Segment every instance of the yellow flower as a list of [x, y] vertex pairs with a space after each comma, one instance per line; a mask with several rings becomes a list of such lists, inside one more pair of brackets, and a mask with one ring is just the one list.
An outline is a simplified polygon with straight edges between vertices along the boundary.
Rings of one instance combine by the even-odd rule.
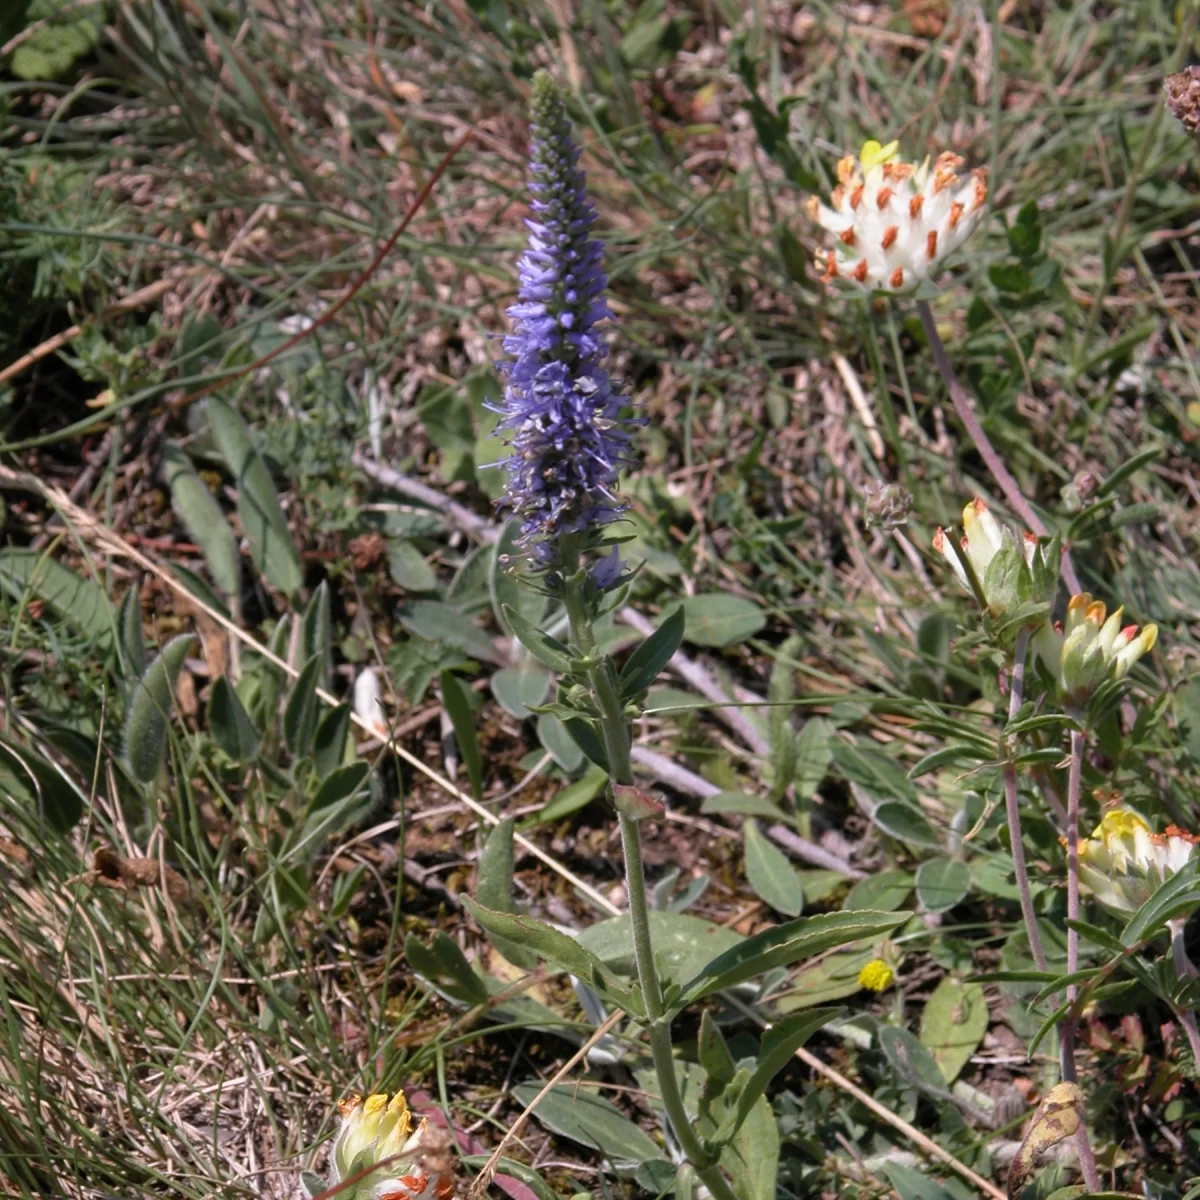
[[1106, 605], [1086, 592], [1070, 597], [1064, 630], [1045, 624], [1033, 641], [1033, 653], [1057, 683], [1064, 698], [1075, 703], [1084, 703], [1107, 677], [1116, 680], [1124, 678], [1136, 662], [1153, 648], [1157, 640], [1157, 625], [1148, 624], [1139, 631], [1136, 625], [1121, 626], [1122, 607], [1107, 615]]
[[1106, 814], [1089, 839], [1082, 840], [1079, 845], [1080, 881], [1105, 908], [1126, 913], [1139, 909], [1165, 881], [1184, 868], [1194, 856], [1199, 839], [1171, 825], [1164, 834], [1153, 834], [1147, 822], [1137, 813], [1128, 809], [1115, 809]]
[[862, 967], [858, 974], [858, 982], [862, 988], [878, 993], [882, 993], [893, 984], [895, 977], [892, 967], [881, 959], [875, 958]]
[[827, 207], [815, 196], [809, 197], [808, 214], [835, 238], [834, 246], [816, 260], [826, 282], [837, 278], [867, 291], [909, 292], [933, 274], [943, 260], [965, 242], [982, 217], [987, 196], [986, 171], [977, 170], [964, 180], [957, 173], [964, 160], [949, 151], [938, 156], [931, 170], [928, 158], [919, 166], [901, 159], [896, 140], [884, 145], [874, 140], [866, 142], [859, 157], [847, 156], [838, 163], [838, 184]]
[[[356, 1094], [338, 1105], [344, 1120], [335, 1141], [331, 1158], [333, 1187], [359, 1171], [381, 1162], [389, 1175], [402, 1175], [415, 1156], [427, 1127], [423, 1119], [413, 1131], [413, 1118], [402, 1091], [391, 1097], [381, 1093], [372, 1094], [364, 1100]], [[364, 1189], [364, 1193], [374, 1185], [373, 1177], [367, 1176], [353, 1190]]]

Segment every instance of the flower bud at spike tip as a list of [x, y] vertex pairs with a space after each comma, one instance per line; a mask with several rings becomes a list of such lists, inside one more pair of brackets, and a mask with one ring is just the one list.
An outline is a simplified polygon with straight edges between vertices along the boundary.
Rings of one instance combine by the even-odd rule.
[[603, 366], [606, 350], [600, 327], [612, 315], [604, 297], [607, 286], [601, 243], [590, 235], [597, 215], [586, 196], [585, 179], [563, 98], [546, 71], [534, 76], [530, 114], [530, 238], [519, 264], [519, 301], [508, 309], [514, 330], [502, 342], [510, 360], [499, 365], [506, 381], [498, 433], [507, 439], [512, 454], [500, 464], [509, 473], [503, 502], [521, 522], [520, 543], [531, 548], [536, 561], [543, 569], [558, 566], [558, 541], [563, 534], [583, 534], [583, 548], [595, 546], [599, 528], [624, 511], [616, 493], [620, 470], [631, 462], [630, 428], [641, 421], [621, 415], [627, 400], [615, 390]]
[[964, 243], [982, 219], [987, 198], [986, 172], [978, 169], [965, 178], [957, 174], [964, 161], [950, 151], [939, 154], [931, 167], [929, 158], [919, 166], [900, 159], [898, 141], [883, 145], [874, 140], [866, 142], [858, 158], [844, 157], [838, 164], [839, 184], [831, 196], [832, 207], [812, 196], [807, 205], [809, 216], [834, 237], [833, 247], [816, 259], [825, 282], [837, 279], [865, 291], [909, 292], [931, 277], [948, 257]]

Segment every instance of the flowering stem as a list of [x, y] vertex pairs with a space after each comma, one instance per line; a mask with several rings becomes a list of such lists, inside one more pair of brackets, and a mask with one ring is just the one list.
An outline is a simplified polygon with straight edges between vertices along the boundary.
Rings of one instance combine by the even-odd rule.
[[[1084, 736], [1081, 729], [1072, 729], [1070, 736], [1070, 761], [1068, 779], [1067, 816], [1068, 920], [1074, 922], [1079, 920], [1079, 875], [1078, 832]], [[1061, 1075], [1066, 1082], [1078, 1082], [1075, 1055], [1076, 1018], [1072, 1012], [1061, 1024]], [[1101, 1191], [1101, 1185], [1085, 1122], [1081, 1123], [1076, 1137], [1081, 1167], [1089, 1191]], [[1067, 927], [1067, 975], [1073, 975], [1078, 969], [1079, 934], [1075, 928]], [[1068, 1003], [1074, 1004], [1079, 989], [1072, 983], [1067, 989]]]
[[[1007, 817], [1015, 875], [1030, 950], [1038, 970], [1047, 971], [1047, 965], [1033, 904], [1024, 851], [1018, 800], [1018, 790], [1015, 764], [1010, 760], [1005, 763], [1003, 774]], [[1009, 722], [1014, 720], [1023, 700], [1023, 687], [1029, 632], [1023, 629], [1016, 637], [1009, 701]]]
[[[1020, 516], [1030, 530], [1040, 537], [1047, 535], [1047, 529], [1023, 495], [1018, 483], [1007, 467], [980, 424], [969, 396], [956, 375], [938, 331], [933, 313], [927, 301], [917, 300], [919, 316], [936, 365], [950, 396], [956, 412], [1012, 510]], [[1062, 554], [1062, 575], [1072, 595], [1082, 591], [1069, 551], [1064, 547]]]
[[[1182, 980], [1190, 980], [1196, 978], [1197, 972], [1187, 953], [1184, 941], [1184, 931], [1187, 918], [1175, 918], [1167, 922], [1170, 931], [1173, 959], [1177, 976]], [[1200, 1070], [1200, 1029], [1197, 1025], [1196, 1015], [1191, 1009], [1180, 1007], [1175, 1010], [1177, 1016], [1187, 1035], [1196, 1066]]]
[[[625, 865], [626, 883], [638, 979], [647, 1015], [647, 1034], [664, 1109], [676, 1141], [715, 1200], [738, 1200], [712, 1155], [706, 1151], [688, 1114], [678, 1084], [672, 1048], [670, 1019], [665, 1010], [661, 986], [654, 962], [638, 820], [621, 814], [619, 820]], [[613, 783], [633, 785], [629, 737], [619, 693], [613, 676], [611, 660], [605, 657], [588, 668], [587, 677], [600, 718], [600, 725]], [[586, 600], [583, 595], [577, 554], [564, 546], [564, 599], [575, 643], [585, 658], [596, 659], [596, 645]]]

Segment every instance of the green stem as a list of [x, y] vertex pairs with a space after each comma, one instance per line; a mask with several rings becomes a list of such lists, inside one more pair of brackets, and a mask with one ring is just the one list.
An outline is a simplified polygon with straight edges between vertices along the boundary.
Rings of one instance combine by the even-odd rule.
[[[715, 1200], [739, 1200], [712, 1156], [705, 1149], [688, 1114], [679, 1087], [672, 1047], [670, 1021], [664, 1007], [663, 995], [654, 960], [638, 820], [620, 814], [619, 819], [626, 874], [626, 887], [632, 928], [636, 968], [647, 1016], [647, 1034], [664, 1109], [677, 1143]], [[588, 668], [587, 677], [600, 717], [600, 725], [613, 784], [634, 785], [630, 753], [630, 739], [611, 663], [607, 656]], [[577, 554], [564, 546], [564, 599], [575, 643], [585, 658], [596, 659], [596, 646], [587, 605], [582, 592]]]

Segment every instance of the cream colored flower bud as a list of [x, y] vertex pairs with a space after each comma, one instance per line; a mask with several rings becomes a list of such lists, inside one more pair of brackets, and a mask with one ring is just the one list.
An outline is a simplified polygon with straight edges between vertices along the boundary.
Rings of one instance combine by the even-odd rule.
[[857, 159], [849, 156], [838, 162], [838, 184], [827, 207], [813, 195], [808, 202], [809, 216], [835, 237], [834, 246], [816, 260], [824, 281], [840, 280], [867, 291], [910, 292], [936, 272], [944, 260], [965, 242], [982, 218], [988, 193], [985, 170], [977, 169], [964, 179], [957, 174], [964, 161], [952, 152], [942, 152], [931, 167], [928, 158], [919, 166], [899, 158], [897, 141], [884, 146], [869, 140]]
[[[356, 1095], [338, 1105], [344, 1119], [331, 1154], [332, 1182], [335, 1186], [356, 1173], [377, 1164], [381, 1165], [380, 1175], [387, 1174], [389, 1184], [402, 1177], [418, 1153], [428, 1123], [422, 1120], [414, 1132], [412, 1115], [401, 1091], [390, 1098], [385, 1094], [372, 1094], [364, 1100]], [[382, 1185], [375, 1176], [367, 1175], [346, 1195], [372, 1194]]]

